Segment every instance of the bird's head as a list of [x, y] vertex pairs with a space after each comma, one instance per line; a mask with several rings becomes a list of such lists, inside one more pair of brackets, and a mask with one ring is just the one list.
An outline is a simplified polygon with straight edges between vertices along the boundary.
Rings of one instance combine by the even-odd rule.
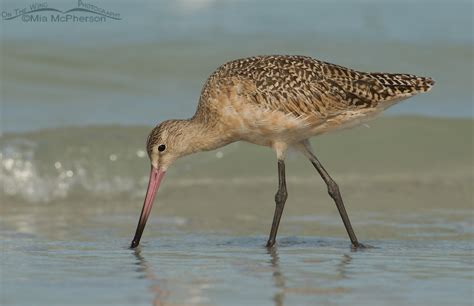
[[152, 167], [165, 172], [171, 164], [177, 159], [187, 153], [187, 144], [184, 138], [185, 138], [183, 124], [185, 124], [185, 120], [167, 120], [156, 126], [150, 133], [147, 140], [146, 147], [147, 151]]
[[150, 133], [148, 137], [146, 147], [148, 155], [150, 159], [151, 166], [149, 182], [141, 214], [134, 238], [131, 247], [134, 248], [138, 245], [153, 204], [154, 197], [169, 166], [177, 159], [182, 156], [190, 153], [188, 142], [188, 138], [192, 137], [192, 131], [188, 128], [189, 122], [185, 120], [167, 120], [156, 126]]
[[151, 167], [149, 182], [145, 199], [139, 222], [137, 228], [132, 244], [132, 248], [138, 246], [142, 233], [151, 210], [156, 192], [169, 166], [179, 158], [195, 152], [211, 150], [224, 145], [235, 140], [232, 133], [225, 133], [218, 129], [212, 130], [207, 126], [197, 120], [190, 119], [186, 120], [168, 120], [161, 123], [152, 130], [148, 137], [146, 148], [150, 159]]

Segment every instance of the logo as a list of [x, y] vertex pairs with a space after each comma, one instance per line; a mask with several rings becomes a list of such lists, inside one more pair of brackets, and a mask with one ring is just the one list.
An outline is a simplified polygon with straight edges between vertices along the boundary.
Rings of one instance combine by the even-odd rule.
[[25, 23], [32, 22], [73, 23], [102, 23], [111, 20], [121, 20], [121, 14], [108, 9], [103, 8], [93, 4], [78, 0], [76, 7], [64, 11], [49, 6], [47, 2], [33, 3], [26, 7], [1, 12], [1, 17], [3, 21], [7, 21], [20, 20]]

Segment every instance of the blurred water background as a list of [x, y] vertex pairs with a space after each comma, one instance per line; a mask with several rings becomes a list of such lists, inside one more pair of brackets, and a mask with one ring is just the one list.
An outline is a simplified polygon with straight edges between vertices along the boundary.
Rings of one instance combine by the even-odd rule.
[[[152, 1], [94, 1], [86, 2], [120, 14], [120, 20], [109, 19], [100, 23], [70, 23], [36, 22], [26, 19], [1, 20], [0, 27], [0, 201], [0, 304], [7, 305], [238, 305], [356, 305], [473, 305], [473, 74], [474, 68], [473, 1], [373, 1], [369, 0], [319, 1], [225, 1], [202, 0]], [[270, 150], [242, 143], [183, 159], [170, 170], [159, 193], [139, 252], [126, 249], [137, 221], [145, 191], [149, 165], [143, 144], [151, 127], [164, 119], [192, 117], [204, 79], [217, 67], [228, 60], [259, 54], [301, 54], [361, 70], [411, 73], [433, 77], [438, 83], [430, 93], [412, 98], [388, 110], [385, 116], [364, 127], [323, 136], [313, 141], [321, 160], [339, 183], [359, 239], [377, 247], [361, 252], [351, 252], [340, 218], [319, 177], [302, 157], [290, 153], [288, 164], [289, 197], [281, 226], [279, 245], [272, 252], [262, 248], [274, 213], [273, 195], [277, 184], [275, 157]], [[3, 0], [0, 9], [2, 13], [28, 7], [34, 2]], [[46, 6], [64, 11], [77, 6], [78, 1], [47, 1]]]
[[[431, 76], [439, 82], [433, 94], [418, 97], [416, 103], [404, 103], [389, 112], [393, 114], [414, 114], [447, 117], [472, 117], [472, 79], [473, 63], [472, 2], [468, 1], [311, 1], [211, 1], [207, 0], [183, 1], [100, 1], [102, 7], [121, 13], [122, 20], [109, 20], [103, 23], [76, 23], [24, 22], [17, 19], [2, 22], [2, 130], [7, 131], [30, 130], [68, 125], [102, 124], [106, 123], [151, 125], [170, 117], [185, 117], [193, 114], [200, 89], [206, 78], [217, 66], [231, 59], [259, 54], [302, 54], [362, 70], [404, 72]], [[75, 1], [47, 1], [49, 6], [64, 10], [74, 7]], [[17, 1], [3, 1], [3, 11], [23, 6]]]

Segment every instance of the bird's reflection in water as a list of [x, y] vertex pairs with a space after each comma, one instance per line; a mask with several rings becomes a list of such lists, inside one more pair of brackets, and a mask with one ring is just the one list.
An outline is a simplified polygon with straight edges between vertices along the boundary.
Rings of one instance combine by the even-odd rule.
[[153, 270], [145, 259], [141, 254], [139, 249], [135, 249], [134, 254], [137, 259], [137, 264], [139, 267], [136, 271], [140, 273], [140, 275], [149, 280], [151, 284], [149, 289], [153, 296], [152, 305], [155, 306], [164, 306], [166, 301], [169, 295], [169, 291], [163, 288], [167, 283], [163, 280], [158, 279]]
[[[141, 277], [146, 278], [150, 283], [149, 290], [153, 297], [152, 306], [165, 306], [170, 296], [170, 291], [166, 287], [166, 280], [158, 278], [154, 272], [153, 269], [141, 253], [139, 249], [134, 249], [134, 255], [137, 260], [137, 271]], [[280, 266], [280, 258], [277, 247], [273, 247], [266, 250], [269, 256], [269, 262], [271, 266], [273, 280], [275, 289], [275, 293], [273, 296], [274, 306], [285, 306], [285, 293], [291, 293], [298, 294], [299, 288], [287, 288], [287, 279], [284, 275]], [[338, 280], [347, 279], [348, 277], [347, 267], [352, 263], [352, 257], [348, 254], [343, 254], [339, 262], [335, 267], [335, 273]], [[340, 291], [339, 286], [333, 289], [335, 290], [320, 288], [314, 288], [314, 290], [306, 291], [315, 294], [321, 294], [336, 293]], [[317, 265], [318, 263], [316, 262], [312, 262], [308, 264]], [[302, 288], [306, 290], [311, 288]]]
[[[274, 285], [277, 290], [273, 297], [274, 305], [277, 306], [284, 306], [285, 297], [285, 293], [290, 292], [296, 292], [290, 288], [286, 286], [287, 279], [283, 274], [280, 265], [280, 260], [277, 247], [273, 247], [267, 250], [267, 252], [270, 256], [270, 261], [273, 272], [272, 274]], [[348, 254], [343, 254], [339, 262], [335, 268], [335, 272], [338, 280], [347, 279], [347, 268], [350, 264], [353, 258]], [[334, 291], [328, 290], [327, 289], [317, 290], [317, 289], [312, 292], [315, 294], [326, 294], [332, 292], [339, 292], [338, 286]], [[316, 262], [311, 264], [317, 264]]]
[[270, 256], [270, 262], [272, 267], [273, 273], [273, 279], [275, 286], [277, 290], [273, 297], [274, 302], [276, 306], [284, 306], [285, 290], [285, 278], [281, 271], [279, 263], [279, 257], [277, 247], [273, 247], [266, 250]]
[[347, 254], [343, 254], [343, 255], [340, 262], [337, 266], [337, 272], [340, 279], [344, 279], [348, 278], [347, 273], [347, 268], [350, 263], [351, 263], [352, 259], [352, 257], [351, 256]]

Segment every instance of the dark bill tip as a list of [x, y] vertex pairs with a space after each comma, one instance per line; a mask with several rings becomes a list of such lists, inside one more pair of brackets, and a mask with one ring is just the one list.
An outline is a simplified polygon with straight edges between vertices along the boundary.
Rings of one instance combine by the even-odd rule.
[[139, 244], [139, 240], [136, 240], [134, 239], [131, 244], [130, 248], [133, 249], [135, 249]]

